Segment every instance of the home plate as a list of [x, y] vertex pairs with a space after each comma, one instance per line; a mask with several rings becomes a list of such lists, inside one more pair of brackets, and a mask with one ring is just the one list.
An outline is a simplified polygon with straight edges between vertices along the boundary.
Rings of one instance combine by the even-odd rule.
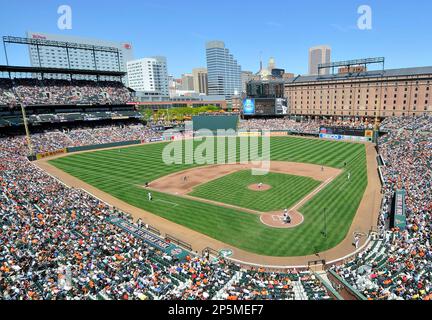
[[291, 223], [285, 223], [284, 221], [283, 212], [264, 213], [260, 217], [260, 221], [264, 224], [270, 227], [277, 228], [283, 228], [288, 229], [296, 227], [303, 223], [304, 219], [303, 215], [296, 211], [291, 211], [290, 210], [289, 215], [291, 219]]

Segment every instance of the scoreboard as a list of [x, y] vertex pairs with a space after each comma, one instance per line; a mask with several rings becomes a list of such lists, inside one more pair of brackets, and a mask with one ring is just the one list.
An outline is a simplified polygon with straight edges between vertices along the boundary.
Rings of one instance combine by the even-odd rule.
[[287, 100], [280, 98], [247, 98], [243, 100], [243, 114], [247, 116], [266, 116], [283, 115], [287, 115]]
[[275, 99], [256, 99], [255, 102], [255, 115], [274, 115], [275, 113]]

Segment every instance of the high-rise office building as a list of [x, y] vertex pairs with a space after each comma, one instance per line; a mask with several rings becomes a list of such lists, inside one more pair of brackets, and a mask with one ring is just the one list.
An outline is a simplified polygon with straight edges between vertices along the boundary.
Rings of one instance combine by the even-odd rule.
[[253, 72], [249, 71], [242, 71], [241, 73], [242, 91], [244, 93], [246, 93], [246, 87], [248, 82], [252, 80], [253, 80], [254, 76]]
[[182, 81], [182, 90], [187, 91], [194, 91], [194, 84], [193, 75], [191, 74], [183, 74], [181, 79]]
[[241, 78], [241, 68], [233, 56], [225, 46], [224, 42], [220, 41], [211, 41], [206, 43], [206, 54], [208, 77], [208, 91], [209, 95], [222, 95], [229, 99], [234, 95], [240, 94], [242, 89]]
[[[328, 46], [323, 45], [321, 46], [317, 46], [309, 49], [309, 75], [318, 75], [318, 65], [321, 64], [326, 63], [330, 63], [331, 61], [331, 48]], [[329, 69], [325, 69], [320, 72], [320, 76], [321, 75], [329, 74]]]
[[156, 56], [155, 57], [144, 58], [127, 62], [127, 69], [129, 81], [129, 87], [137, 91], [143, 92], [148, 95], [169, 96], [169, 78], [167, 68], [167, 62], [165, 57]]
[[116, 42], [83, 38], [74, 36], [56, 35], [27, 31], [27, 37], [33, 39], [39, 39], [98, 46], [116, 48], [119, 50], [119, 55], [111, 52], [96, 51], [72, 48], [68, 50], [51, 46], [45, 46], [41, 45], [37, 47], [34, 45], [29, 45], [29, 51], [30, 63], [32, 67], [68, 68], [77, 69], [112, 71], [127, 71], [126, 65], [128, 61], [133, 60], [133, 51], [131, 43], [125, 42]]
[[208, 76], [207, 69], [205, 68], [196, 68], [192, 70], [192, 71], [194, 86], [195, 93], [207, 95], [208, 93]]

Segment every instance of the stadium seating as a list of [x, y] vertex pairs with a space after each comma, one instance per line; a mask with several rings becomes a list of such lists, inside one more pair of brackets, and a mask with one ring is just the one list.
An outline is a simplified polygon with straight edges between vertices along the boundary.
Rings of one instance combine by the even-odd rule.
[[358, 121], [350, 121], [314, 120], [310, 120], [304, 119], [298, 122], [295, 120], [287, 118], [272, 118], [266, 119], [255, 118], [242, 121], [239, 124], [239, 130], [259, 130], [288, 131], [293, 133], [312, 134], [318, 134], [321, 126], [329, 124], [334, 127], [344, 127], [360, 129], [370, 129], [374, 127], [370, 124], [365, 123]]
[[[36, 167], [26, 158], [26, 143], [24, 137], [3, 138], [0, 142], [0, 298], [9, 300], [68, 299], [211, 299], [220, 298], [228, 283], [239, 273], [247, 276], [247, 272], [221, 258], [196, 256], [192, 252], [185, 260], [179, 261], [174, 257], [162, 252], [136, 237], [107, 222], [107, 217], [119, 217], [132, 221], [126, 214], [112, 209], [83, 191], [69, 188], [59, 182]], [[152, 131], [148, 128], [136, 126], [110, 127], [65, 132], [49, 132], [31, 136], [38, 151], [52, 150], [66, 145], [99, 142], [125, 137], [149, 137]], [[301, 298], [327, 298], [325, 290], [320, 283], [310, 280], [309, 276], [297, 284], [299, 290], [305, 293]], [[272, 285], [268, 290], [272, 297], [293, 298], [290, 287], [276, 288]], [[252, 298], [245, 295], [236, 298], [241, 299]], [[92, 140], [86, 140], [90, 135]]]
[[26, 78], [8, 79], [0, 78], [0, 105], [14, 105], [21, 103], [28, 105], [66, 105], [87, 104], [91, 105], [102, 104], [124, 104], [132, 100], [129, 90], [120, 82], [108, 81], [71, 80], [65, 80], [47, 79], [41, 80], [34, 78]]
[[[198, 256], [192, 253], [183, 260], [178, 260], [108, 222], [106, 218], [117, 217], [133, 222], [129, 216], [111, 208], [83, 191], [69, 188], [34, 166], [26, 157], [27, 152], [25, 137], [0, 137], [0, 299], [197, 299], [330, 299], [327, 290], [311, 271], [289, 270], [282, 273], [268, 272], [261, 268], [257, 270], [246, 270], [222, 258]], [[383, 169], [385, 204], [381, 212], [379, 236], [370, 242], [364, 251], [347, 263], [331, 268], [354, 288], [369, 299], [420, 299], [429, 300], [432, 296], [432, 250], [430, 242], [432, 210], [432, 117], [414, 118], [389, 118], [382, 125], [389, 133], [379, 140], [379, 149], [386, 165]], [[142, 125], [129, 125], [47, 132], [32, 135], [32, 141], [38, 153], [71, 146], [135, 139], [147, 140], [161, 135]], [[388, 229], [388, 208], [389, 198], [396, 187], [407, 190], [407, 230]]]
[[[370, 299], [419, 299], [430, 300], [432, 296], [432, 250], [430, 236], [431, 232], [432, 210], [432, 117], [427, 115], [422, 117], [404, 117], [388, 118], [383, 123], [381, 127], [389, 133], [381, 138], [378, 145], [380, 152], [385, 162], [383, 169], [384, 181], [384, 206], [379, 220], [380, 224], [380, 240], [373, 241], [364, 252], [348, 263], [332, 268], [356, 289]], [[389, 230], [388, 211], [390, 207], [391, 198], [395, 189], [404, 189], [407, 193], [406, 200], [407, 230], [401, 230], [394, 228]]]

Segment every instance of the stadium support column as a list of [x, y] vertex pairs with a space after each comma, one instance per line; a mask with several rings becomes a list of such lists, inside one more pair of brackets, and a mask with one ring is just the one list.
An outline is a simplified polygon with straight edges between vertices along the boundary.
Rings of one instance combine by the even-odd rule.
[[33, 147], [32, 144], [28, 127], [28, 123], [25, 110], [25, 106], [22, 104], [21, 103], [21, 108], [23, 119], [25, 129], [26, 133], [27, 142], [29, 150], [29, 155], [32, 156], [34, 155]]

